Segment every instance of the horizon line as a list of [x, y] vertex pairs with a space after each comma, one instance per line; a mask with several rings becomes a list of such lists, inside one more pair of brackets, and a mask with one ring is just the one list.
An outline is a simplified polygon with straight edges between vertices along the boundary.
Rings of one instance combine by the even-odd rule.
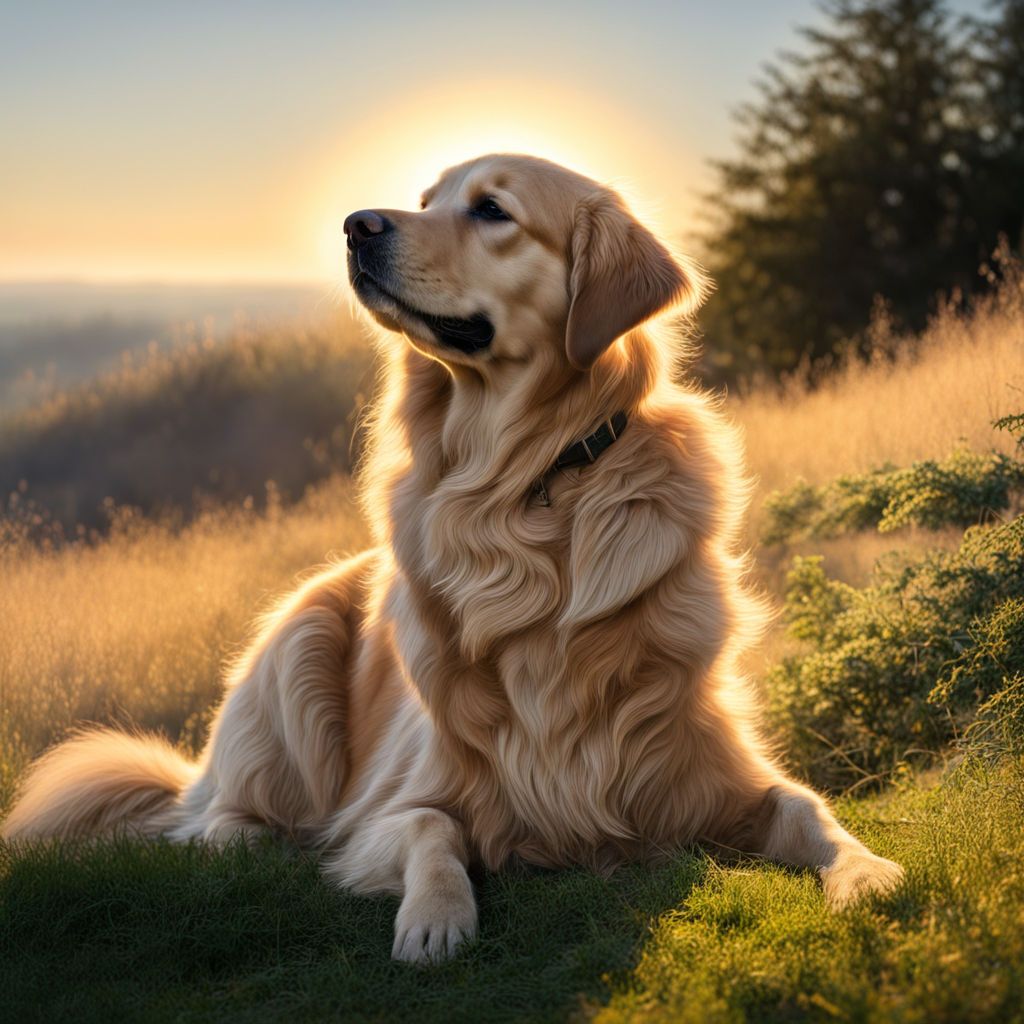
[[328, 277], [273, 277], [264, 275], [228, 277], [213, 276], [203, 277], [154, 276], [93, 276], [69, 274], [28, 276], [7, 276], [0, 274], [0, 287], [65, 286], [92, 287], [259, 287], [335, 287], [348, 281], [343, 275], [335, 279]]

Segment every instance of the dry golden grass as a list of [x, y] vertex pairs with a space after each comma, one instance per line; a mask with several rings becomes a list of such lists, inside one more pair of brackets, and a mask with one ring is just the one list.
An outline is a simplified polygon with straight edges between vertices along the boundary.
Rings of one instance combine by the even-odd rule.
[[1024, 408], [1024, 280], [1010, 282], [996, 300], [981, 305], [972, 316], [949, 310], [940, 315], [920, 338], [902, 347], [892, 361], [882, 355], [893, 343], [892, 337], [878, 336], [879, 355], [868, 364], [851, 361], [814, 392], [796, 380], [780, 389], [760, 389], [734, 401], [732, 408], [746, 435], [749, 457], [764, 493], [791, 484], [798, 476], [817, 484], [842, 473], [865, 471], [888, 461], [899, 465], [947, 453], [961, 440], [980, 450], [999, 445], [1009, 452], [1012, 442], [1006, 434], [1001, 440], [991, 429], [993, 419]]
[[117, 720], [163, 731], [193, 748], [202, 730], [204, 715], [217, 699], [222, 664], [239, 648], [255, 615], [300, 574], [334, 554], [343, 555], [363, 547], [366, 538], [346, 481], [337, 479], [312, 490], [302, 502], [286, 511], [272, 501], [264, 514], [241, 508], [209, 512], [181, 531], [136, 518], [122, 519], [105, 542], [47, 552], [26, 544], [0, 550], [0, 804], [23, 764], [77, 722]]
[[[876, 354], [868, 363], [851, 359], [815, 390], [797, 378], [780, 387], [764, 387], [730, 400], [729, 409], [744, 431], [750, 465], [758, 480], [750, 524], [750, 540], [756, 544], [764, 498], [774, 490], [784, 489], [800, 479], [820, 484], [840, 474], [865, 472], [886, 463], [905, 465], [923, 459], [944, 457], [960, 442], [978, 450], [995, 448], [1008, 452], [1014, 447], [1011, 436], [991, 429], [996, 418], [1024, 409], [1024, 267], [1004, 259], [1001, 288], [969, 312], [947, 307], [919, 338], [900, 339], [882, 319], [872, 328]], [[895, 535], [865, 535], [813, 542], [813, 551], [824, 554], [830, 572], [853, 583], [862, 583], [878, 556], [895, 547], [914, 549], [957, 544], [957, 531], [943, 534], [906, 532]], [[758, 551], [762, 578], [776, 590], [791, 551]]]

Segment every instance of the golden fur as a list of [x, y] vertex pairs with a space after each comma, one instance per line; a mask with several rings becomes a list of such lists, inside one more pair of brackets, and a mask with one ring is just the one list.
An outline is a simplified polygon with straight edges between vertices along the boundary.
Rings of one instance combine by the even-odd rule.
[[[444, 957], [476, 930], [476, 908], [465, 865], [472, 859], [496, 869], [513, 857], [549, 866], [584, 864], [602, 871], [701, 839], [819, 870], [835, 905], [895, 884], [902, 869], [872, 854], [841, 828], [818, 795], [786, 778], [758, 739], [753, 703], [737, 659], [762, 628], [763, 606], [744, 584], [745, 563], [736, 550], [747, 493], [735, 435], [708, 394], [672, 380], [673, 338], [648, 322], [654, 314], [695, 308], [704, 289], [700, 274], [642, 228], [610, 189], [544, 161], [499, 155], [453, 168], [425, 195], [422, 212], [375, 211], [370, 221], [389, 228], [349, 257], [357, 293], [380, 324], [384, 375], [361, 480], [376, 547], [309, 580], [274, 611], [227, 681], [227, 693], [200, 763], [192, 766], [157, 741], [105, 731], [84, 733], [42, 757], [4, 827], [7, 837], [95, 833], [126, 825], [145, 833], [223, 841], [238, 833], [271, 826], [321, 849], [327, 876], [356, 890], [402, 893], [393, 955], [409, 961]], [[595, 464], [551, 478], [549, 508], [532, 499], [532, 486], [558, 454], [620, 408], [629, 413], [628, 428]], [[495, 327], [489, 348], [469, 354], [444, 343], [423, 315], [469, 318], [483, 310]], [[488, 198], [512, 219], [483, 219], [473, 213]]]

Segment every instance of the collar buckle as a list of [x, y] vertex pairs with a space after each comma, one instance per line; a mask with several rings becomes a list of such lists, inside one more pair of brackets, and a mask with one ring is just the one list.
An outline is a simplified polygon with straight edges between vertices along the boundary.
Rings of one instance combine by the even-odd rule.
[[531, 493], [541, 507], [551, 506], [551, 498], [546, 486], [545, 479], [554, 471], [593, 464], [604, 451], [619, 439], [628, 421], [626, 411], [620, 410], [606, 420], [591, 434], [581, 439], [562, 451], [548, 470], [534, 482]]

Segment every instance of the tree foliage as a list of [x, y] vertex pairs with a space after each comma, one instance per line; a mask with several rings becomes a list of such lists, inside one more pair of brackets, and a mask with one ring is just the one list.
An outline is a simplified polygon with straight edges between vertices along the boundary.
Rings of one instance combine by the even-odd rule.
[[709, 374], [727, 378], [760, 371], [779, 372], [827, 355], [863, 330], [880, 296], [898, 322], [909, 328], [921, 328], [939, 291], [969, 291], [981, 282], [976, 269], [1004, 233], [1018, 245], [1024, 207], [1024, 0], [1001, 0], [989, 21], [953, 20], [940, 0], [825, 0], [825, 27], [803, 29], [806, 47], [768, 66], [759, 85], [760, 99], [739, 111], [739, 155], [717, 163], [718, 184], [708, 202], [711, 224], [705, 236], [706, 259], [719, 285], [705, 317]]

